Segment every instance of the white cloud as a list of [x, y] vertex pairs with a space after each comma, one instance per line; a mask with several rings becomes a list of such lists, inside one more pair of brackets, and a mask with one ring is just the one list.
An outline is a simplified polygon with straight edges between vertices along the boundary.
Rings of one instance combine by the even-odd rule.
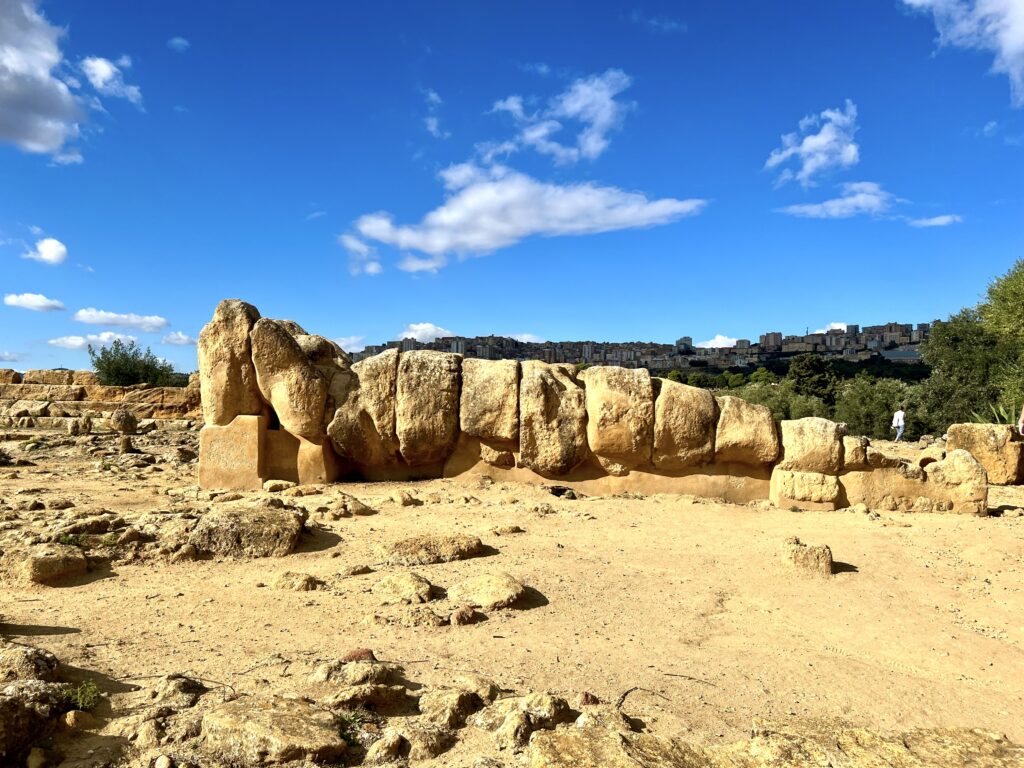
[[15, 362], [20, 361], [23, 357], [23, 355], [19, 353], [13, 353], [5, 351], [0, 353], [0, 361], [5, 362]]
[[305, 220], [310, 221], [317, 219], [326, 215], [326, 211], [314, 211], [306, 215]]
[[74, 149], [64, 152], [57, 153], [51, 157], [54, 164], [63, 166], [70, 165], [76, 165], [84, 163], [84, 158], [80, 151]]
[[167, 47], [176, 52], [180, 53], [184, 53], [190, 48], [191, 44], [187, 39], [179, 36], [171, 37], [167, 42]]
[[44, 231], [42, 228], [36, 225], [29, 225], [28, 229], [29, 229], [30, 233], [36, 236], [42, 235]]
[[174, 331], [167, 334], [162, 338], [161, 343], [170, 345], [181, 346], [192, 346], [197, 344], [197, 339], [189, 336], [179, 331]]
[[79, 122], [82, 118], [80, 106], [66, 83], [57, 77], [64, 57], [58, 44], [65, 31], [51, 25], [39, 11], [35, 0], [0, 0], [0, 140], [11, 142], [23, 150], [32, 153], [58, 154], [65, 144], [79, 136]]
[[847, 324], [843, 322], [831, 322], [824, 328], [816, 330], [812, 333], [818, 334], [822, 334], [826, 333], [831, 330], [837, 330], [846, 331], [847, 327]]
[[652, 32], [666, 34], [681, 33], [687, 31], [687, 25], [684, 23], [670, 17], [662, 16], [649, 16], [639, 9], [634, 9], [629, 16], [631, 22], [637, 25], [645, 28]]
[[352, 275], [366, 274], [371, 276], [380, 274], [384, 269], [376, 257], [376, 249], [354, 236], [346, 233], [338, 236], [338, 242], [349, 253], [349, 270]]
[[34, 248], [22, 254], [22, 258], [34, 260], [53, 265], [62, 263], [67, 257], [68, 252], [66, 246], [61, 242], [54, 238], [44, 238], [36, 242]]
[[5, 306], [17, 307], [37, 311], [47, 312], [65, 310], [65, 305], [58, 300], [51, 299], [42, 294], [28, 293], [21, 294], [7, 294], [3, 297]]
[[[844, 109], [827, 109], [816, 115], [807, 116], [800, 121], [799, 131], [782, 136], [782, 146], [774, 150], [765, 163], [765, 169], [773, 169], [795, 159], [799, 168], [795, 173], [791, 168], [784, 168], [777, 180], [781, 184], [795, 178], [804, 186], [814, 186], [816, 176], [832, 170], [853, 167], [859, 160], [859, 146], [853, 141], [857, 128], [857, 107], [847, 98]], [[817, 132], [809, 133], [813, 128], [818, 128]]]
[[838, 198], [827, 200], [820, 203], [791, 205], [777, 210], [790, 215], [806, 218], [833, 219], [849, 218], [860, 214], [880, 215], [888, 211], [895, 199], [891, 193], [884, 191], [880, 185], [874, 182], [852, 182], [841, 184], [842, 195]]
[[728, 337], [722, 334], [716, 334], [714, 337], [708, 340], [696, 343], [695, 347], [702, 348], [713, 348], [734, 347], [738, 339], [732, 337]]
[[122, 68], [130, 68], [132, 63], [130, 57], [122, 56], [115, 63], [106, 58], [93, 56], [83, 59], [80, 64], [81, 69], [92, 86], [102, 95], [118, 98], [123, 98], [136, 105], [141, 107], [142, 95], [139, 87], [125, 83]]
[[448, 255], [479, 255], [512, 245], [529, 236], [583, 235], [666, 224], [700, 212], [706, 204], [706, 200], [665, 198], [650, 200], [644, 194], [589, 182], [561, 185], [543, 182], [499, 165], [483, 169], [473, 163], [449, 167], [440, 174], [450, 194], [441, 206], [427, 214], [419, 224], [398, 226], [387, 212], [363, 215], [354, 225], [362, 237], [402, 249], [422, 252], [431, 258], [408, 255], [399, 266], [406, 271], [435, 271], [446, 264]]
[[528, 73], [539, 75], [545, 77], [551, 74], [552, 68], [547, 64], [543, 62], [533, 62], [531, 63], [525, 63], [518, 65], [521, 70]]
[[427, 130], [433, 137], [441, 139], [446, 139], [450, 137], [450, 132], [443, 130], [440, 125], [440, 121], [437, 113], [443, 101], [439, 94], [432, 89], [427, 89], [424, 93], [424, 98], [427, 104], [428, 115], [424, 117], [424, 124]]
[[101, 346], [109, 345], [117, 340], [127, 343], [137, 341], [137, 337], [106, 331], [101, 333], [83, 336], [75, 335], [49, 339], [48, 344], [66, 349], [77, 350], [85, 349], [88, 345]]
[[513, 334], [509, 337], [518, 341], [526, 343], [542, 343], [547, 340], [532, 333], [520, 333], [518, 334]]
[[440, 337], [454, 336], [454, 333], [440, 326], [427, 322], [421, 323], [411, 323], [406, 326], [404, 330], [400, 332], [398, 338], [413, 338], [420, 342], [424, 343], [433, 341]]
[[960, 223], [964, 220], [961, 216], [953, 214], [946, 214], [927, 218], [908, 219], [907, 222], [909, 226], [920, 228], [945, 227], [956, 223]]
[[[631, 104], [618, 101], [616, 97], [631, 85], [632, 79], [621, 70], [611, 68], [604, 73], [577, 79], [564, 91], [550, 100], [547, 108], [531, 115], [525, 113], [523, 98], [517, 94], [494, 102], [491, 112], [507, 112], [519, 123], [525, 123], [516, 138], [517, 145], [527, 146], [542, 154], [551, 155], [559, 165], [575, 163], [582, 158], [593, 160], [601, 155], [611, 143], [607, 134], [619, 127], [626, 112], [631, 108]], [[573, 144], [564, 144], [552, 138], [564, 129], [563, 120], [570, 120], [582, 124]]]
[[364, 341], [366, 337], [357, 335], [334, 338], [334, 340], [345, 352], [353, 353], [362, 351], [365, 347]]
[[1012, 102], [1016, 107], [1024, 106], [1024, 3], [1019, 0], [903, 0], [906, 5], [932, 14], [939, 36], [940, 44], [995, 53], [992, 71], [1007, 75], [1010, 81]]
[[154, 315], [144, 316], [132, 313], [118, 313], [92, 308], [85, 308], [77, 311], [73, 316], [74, 320], [82, 323], [120, 327], [132, 328], [147, 332], [156, 332], [162, 330], [170, 323], [166, 318]]

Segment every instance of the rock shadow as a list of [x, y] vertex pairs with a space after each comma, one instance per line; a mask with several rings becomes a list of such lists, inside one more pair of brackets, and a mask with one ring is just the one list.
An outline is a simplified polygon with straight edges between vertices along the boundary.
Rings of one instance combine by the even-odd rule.
[[550, 601], [538, 590], [527, 585], [524, 590], [524, 594], [510, 607], [519, 610], [531, 610], [549, 605]]
[[80, 633], [82, 629], [71, 627], [38, 625], [30, 624], [16, 624], [0, 622], [0, 635], [15, 637], [32, 637], [55, 636]]
[[341, 542], [341, 537], [332, 531], [322, 528], [307, 528], [303, 532], [296, 547], [291, 554], [320, 552], [331, 549]]
[[859, 568], [855, 565], [840, 561], [833, 561], [832, 566], [832, 574], [835, 575], [841, 573], [859, 573]]

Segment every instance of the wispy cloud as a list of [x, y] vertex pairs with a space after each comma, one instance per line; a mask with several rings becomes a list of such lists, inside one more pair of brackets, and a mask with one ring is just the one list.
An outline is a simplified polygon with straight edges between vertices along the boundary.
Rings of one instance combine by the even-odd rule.
[[519, 333], [515, 334], [511, 334], [510, 338], [512, 338], [518, 341], [526, 343], [542, 343], [546, 341], [546, 339], [531, 333]]
[[940, 44], [994, 53], [993, 72], [1007, 75], [1010, 82], [1012, 103], [1019, 107], [1024, 106], [1024, 4], [1019, 0], [902, 0], [910, 8], [931, 13], [938, 33]]
[[361, 352], [365, 347], [365, 337], [358, 335], [353, 335], [335, 338], [334, 341], [345, 351], [350, 353]]
[[23, 355], [20, 353], [14, 353], [6, 351], [0, 353], [0, 361], [5, 362], [15, 362], [19, 361], [23, 359]]
[[450, 195], [441, 206], [427, 214], [418, 225], [396, 225], [391, 215], [383, 212], [365, 215], [356, 220], [355, 227], [362, 238], [387, 244], [406, 251], [419, 251], [429, 258], [408, 255], [398, 267], [407, 271], [435, 271], [446, 264], [448, 255], [481, 255], [512, 245], [530, 236], [583, 235], [666, 224], [699, 213], [706, 205], [706, 200], [665, 198], [652, 200], [640, 193], [588, 182], [562, 185], [544, 182], [502, 166], [483, 168], [471, 163], [448, 167], [440, 174]]
[[314, 211], [306, 215], [305, 220], [310, 221], [323, 217], [327, 213], [324, 211]]
[[455, 336], [453, 332], [433, 323], [427, 322], [410, 323], [399, 333], [398, 338], [413, 338], [420, 342], [424, 343], [433, 341], [440, 337]]
[[434, 89], [427, 89], [424, 93], [424, 98], [427, 105], [428, 114], [424, 118], [424, 124], [429, 134], [438, 139], [446, 139], [450, 137], [450, 132], [442, 130], [438, 113], [443, 101], [439, 94]]
[[804, 117], [799, 124], [799, 131], [783, 135], [781, 146], [773, 151], [765, 163], [765, 169], [771, 170], [795, 160], [797, 171], [784, 167], [778, 178], [778, 183], [783, 184], [795, 178], [803, 186], [814, 186], [817, 177], [832, 170], [852, 167], [859, 162], [859, 148], [853, 139], [857, 129], [857, 107], [851, 100], [847, 99], [843, 109], [827, 109], [818, 114]]
[[[491, 112], [508, 112], [520, 126], [519, 134], [512, 140], [516, 146], [528, 147], [553, 158], [556, 164], [565, 165], [577, 162], [581, 159], [593, 160], [600, 156], [610, 145], [609, 133], [619, 128], [625, 115], [632, 107], [631, 103], [620, 101], [616, 98], [632, 84], [632, 78], [619, 69], [610, 69], [603, 73], [578, 79], [562, 92], [551, 99], [545, 108], [530, 114], [525, 113], [523, 96], [515, 94], [494, 102]], [[570, 121], [580, 124], [573, 144], [564, 143], [557, 138], [565, 127], [563, 121]]]
[[102, 57], [91, 56], [81, 60], [80, 68], [94, 89], [102, 95], [115, 98], [123, 98], [141, 108], [142, 102], [141, 90], [138, 86], [126, 84], [123, 70], [132, 67], [132, 59], [127, 56], [122, 56], [115, 62]]
[[53, 265], [60, 264], [66, 260], [68, 253], [67, 247], [60, 241], [54, 238], [43, 238], [35, 243], [34, 247], [22, 254], [22, 258], [34, 260]]
[[4, 305], [13, 307], [17, 307], [34, 311], [48, 312], [65, 310], [65, 306], [61, 301], [49, 298], [42, 294], [32, 293], [25, 293], [21, 294], [6, 294], [4, 297]]
[[117, 340], [124, 342], [138, 341], [136, 337], [107, 331], [97, 334], [92, 334], [84, 336], [77, 335], [65, 336], [48, 340], [48, 344], [65, 349], [76, 350], [84, 349], [88, 346], [106, 346]]
[[642, 27], [651, 32], [662, 34], [675, 34], [682, 33], [687, 31], [687, 24], [671, 17], [655, 15], [650, 15], [639, 9], [633, 9], [629, 15], [629, 19], [632, 23]]
[[197, 344], [197, 339], [179, 331], [174, 331], [167, 334], [161, 339], [161, 343], [164, 344], [178, 346], [193, 346]]
[[805, 218], [830, 219], [842, 219], [860, 215], [870, 215], [877, 216], [887, 212], [895, 200], [894, 196], [882, 188], [880, 184], [873, 182], [852, 182], [841, 184], [841, 196], [818, 203], [790, 205], [777, 210], [790, 215]]
[[192, 46], [189, 40], [179, 36], [171, 37], [167, 42], [167, 47], [172, 50], [178, 53], [184, 53]]
[[715, 348], [734, 347], [738, 339], [721, 334], [717, 334], [710, 339], [696, 343], [695, 346], [699, 348]]
[[964, 221], [961, 216], [953, 214], [947, 214], [932, 217], [911, 219], [907, 220], [908, 225], [918, 228], [946, 227]]
[[133, 313], [119, 313], [91, 308], [85, 308], [77, 311], [73, 316], [74, 320], [82, 323], [100, 325], [138, 329], [145, 332], [156, 332], [165, 328], [170, 323], [166, 318], [155, 315], [144, 316]]
[[371, 276], [379, 274], [384, 270], [376, 254], [376, 249], [355, 236], [346, 233], [338, 236], [338, 243], [349, 253], [349, 270], [352, 275], [366, 274]]

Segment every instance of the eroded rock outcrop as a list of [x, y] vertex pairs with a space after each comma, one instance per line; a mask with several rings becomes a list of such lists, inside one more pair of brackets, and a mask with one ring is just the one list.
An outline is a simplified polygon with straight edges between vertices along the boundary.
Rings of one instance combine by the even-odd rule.
[[946, 447], [948, 451], [963, 449], [972, 454], [986, 470], [990, 483], [1003, 485], [1020, 483], [1024, 478], [1024, 445], [1014, 427], [1007, 425], [963, 423], [951, 425], [948, 430]]
[[253, 365], [249, 333], [261, 316], [255, 306], [230, 298], [219, 303], [210, 322], [201, 330], [197, 347], [203, 415], [207, 425], [227, 426], [237, 415], [259, 415], [264, 407], [259, 391], [255, 369]]

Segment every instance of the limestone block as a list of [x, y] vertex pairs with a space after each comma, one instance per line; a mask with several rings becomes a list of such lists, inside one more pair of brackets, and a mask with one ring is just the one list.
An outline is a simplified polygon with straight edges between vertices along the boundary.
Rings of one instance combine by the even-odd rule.
[[22, 381], [22, 377], [19, 372], [8, 368], [0, 368], [0, 384], [20, 384]]
[[250, 333], [252, 360], [260, 393], [264, 401], [270, 403], [282, 427], [293, 434], [319, 443], [323, 436], [323, 423], [328, 384], [325, 378], [309, 361], [299, 345], [281, 322], [262, 317], [254, 324]]
[[926, 465], [923, 469], [927, 484], [940, 491], [944, 491], [952, 505], [951, 512], [984, 516], [988, 514], [988, 485], [986, 471], [980, 462], [970, 453], [963, 449], [955, 449], [948, 452], [945, 459]]
[[20, 400], [13, 403], [7, 410], [6, 415], [13, 418], [22, 417], [37, 417], [47, 415], [49, 403], [45, 401], [33, 400]]
[[568, 473], [588, 457], [585, 392], [576, 381], [570, 366], [548, 364], [536, 361], [526, 361], [521, 364], [522, 374], [520, 384], [520, 464], [542, 475], [560, 475]]
[[786, 509], [794, 506], [803, 509], [831, 510], [836, 508], [841, 494], [839, 480], [835, 475], [828, 475], [821, 473], [786, 470], [777, 466], [772, 473], [770, 489], [770, 501], [779, 508]]
[[460, 404], [460, 425], [462, 431], [481, 440], [517, 442], [519, 427], [519, 363], [513, 360], [496, 360], [465, 359], [462, 363], [462, 384]]
[[780, 422], [782, 453], [779, 468], [786, 470], [832, 474], [838, 474], [842, 466], [843, 446], [841, 431], [839, 425], [827, 419], [815, 417], [809, 417], [796, 420], [784, 420]]
[[718, 406], [713, 395], [707, 390], [663, 379], [655, 402], [653, 463], [659, 469], [674, 470], [692, 466], [711, 463], [714, 457], [716, 424], [718, 416]]
[[361, 467], [377, 467], [393, 462], [398, 450], [398, 443], [395, 431], [396, 413], [395, 401], [397, 388], [399, 353], [395, 348], [362, 360], [352, 366], [352, 379], [345, 388], [337, 393], [336, 410], [327, 430], [337, 454]]
[[654, 414], [654, 395], [649, 372], [645, 369], [629, 369], [612, 366], [594, 366], [582, 372], [581, 377], [585, 384], [585, 401], [587, 413], [587, 439], [590, 449], [606, 468], [612, 463], [627, 470], [634, 467], [650, 464], [653, 446]]
[[843, 467], [847, 470], [863, 470], [868, 468], [868, 463], [867, 454], [870, 443], [869, 438], [858, 436], [843, 436]]
[[946, 448], [950, 451], [964, 449], [971, 453], [985, 469], [990, 483], [1002, 485], [1017, 484], [1024, 481], [1024, 465], [1022, 453], [1024, 445], [1013, 426], [1007, 425], [963, 423], [949, 426]]
[[396, 395], [396, 432], [402, 457], [411, 466], [430, 464], [445, 460], [454, 449], [458, 433], [459, 418], [460, 356], [455, 354], [425, 350], [403, 353], [400, 359]]
[[288, 481], [304, 485], [326, 484], [337, 480], [340, 475], [340, 462], [329, 440], [319, 444], [294, 435], [284, 430], [266, 430], [264, 441], [264, 471], [263, 478], [267, 479]]
[[235, 417], [229, 425], [221, 426], [207, 423], [200, 431], [199, 485], [203, 488], [237, 490], [262, 490], [264, 476], [264, 439], [266, 431], [266, 422], [263, 416], [244, 415]]
[[718, 397], [719, 415], [715, 439], [715, 463], [734, 463], [760, 465], [773, 463], [779, 455], [779, 442], [775, 424], [771, 412], [767, 407], [750, 403], [733, 396]]
[[71, 383], [75, 385], [98, 385], [101, 383], [98, 375], [96, 372], [88, 370], [79, 370], [73, 372]]
[[219, 303], [210, 322], [201, 330], [197, 348], [203, 413], [206, 424], [221, 426], [230, 424], [237, 415], [260, 415], [264, 410], [252, 357], [249, 333], [260, 316], [255, 306], [230, 298]]
[[30, 384], [67, 385], [73, 384], [74, 372], [69, 370], [58, 369], [56, 370], [29, 370], [22, 374], [22, 382]]
[[830, 548], [826, 545], [816, 545], [812, 546], [805, 544], [797, 537], [792, 537], [784, 541], [781, 552], [781, 557], [784, 564], [793, 568], [804, 571], [816, 576], [829, 577], [833, 576], [833, 557]]

